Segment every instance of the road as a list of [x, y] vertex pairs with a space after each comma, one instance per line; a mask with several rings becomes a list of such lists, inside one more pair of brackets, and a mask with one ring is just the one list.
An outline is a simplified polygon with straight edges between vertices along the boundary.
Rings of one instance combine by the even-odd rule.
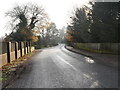
[[115, 69], [111, 67], [107, 66], [97, 63], [92, 59], [75, 53], [69, 51], [65, 49], [63, 44], [60, 44], [60, 45], [53, 47], [44, 49], [42, 50], [44, 51], [40, 52], [33, 57], [32, 58], [27, 68], [20, 77], [20, 78], [14, 81], [13, 83], [8, 86], [8, 88], [114, 88], [118, 87], [118, 71]]

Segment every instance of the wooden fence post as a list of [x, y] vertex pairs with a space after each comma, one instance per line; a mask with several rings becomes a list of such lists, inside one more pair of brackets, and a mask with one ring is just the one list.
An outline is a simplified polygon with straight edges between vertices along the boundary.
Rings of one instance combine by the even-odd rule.
[[22, 49], [22, 42], [19, 42], [20, 46], [20, 56], [21, 58], [23, 54]]
[[26, 42], [24, 42], [24, 56], [26, 53]]
[[29, 50], [31, 53], [31, 42], [29, 42]]
[[11, 42], [7, 42], [7, 63], [10, 63], [10, 59], [11, 47]]
[[17, 54], [18, 48], [18, 42], [15, 42], [15, 59], [19, 58], [18, 57], [18, 52]]
[[28, 54], [29, 52], [28, 48], [29, 48], [28, 42], [26, 42], [27, 52]]
[[28, 42], [28, 52], [30, 52], [30, 42]]

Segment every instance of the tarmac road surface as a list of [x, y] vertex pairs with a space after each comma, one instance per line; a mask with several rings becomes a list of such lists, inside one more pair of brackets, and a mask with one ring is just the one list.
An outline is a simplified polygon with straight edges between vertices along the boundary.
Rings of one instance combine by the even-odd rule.
[[74, 53], [69, 51], [64, 48], [64, 44], [60, 44], [60, 45], [53, 47], [44, 49], [42, 50], [44, 51], [40, 52], [34, 56], [33, 56], [26, 69], [22, 74], [19, 79], [16, 80], [7, 87], [8, 88], [117, 88], [118, 86], [118, 70], [111, 67], [100, 64], [96, 62], [90, 58], [84, 56], [79, 54]]

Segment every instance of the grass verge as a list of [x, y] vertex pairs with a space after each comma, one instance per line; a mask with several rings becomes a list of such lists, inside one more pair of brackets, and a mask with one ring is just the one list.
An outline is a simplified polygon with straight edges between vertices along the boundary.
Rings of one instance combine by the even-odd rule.
[[13, 81], [16, 77], [19, 77], [20, 73], [26, 68], [27, 64], [31, 57], [31, 56], [35, 55], [36, 51], [34, 51], [32, 52], [27, 54], [22, 57], [19, 58], [19, 59], [12, 61], [12, 62], [5, 65], [0, 68], [1, 73], [0, 74], [0, 82], [2, 82], [2, 87], [5, 88], [9, 83], [9, 82]]
[[95, 50], [87, 48], [81, 47], [77, 47], [77, 49], [81, 49], [84, 50], [95, 53], [108, 54], [118, 55], [118, 52], [111, 51], [103, 50]]

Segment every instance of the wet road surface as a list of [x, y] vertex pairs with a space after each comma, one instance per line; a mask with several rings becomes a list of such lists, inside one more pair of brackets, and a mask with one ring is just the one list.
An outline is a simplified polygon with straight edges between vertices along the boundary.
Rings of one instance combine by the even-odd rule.
[[65, 49], [63, 44], [61, 44], [55, 47], [43, 49], [43, 50], [44, 51], [40, 52], [33, 57], [32, 58], [28, 65], [26, 69], [20, 77], [20, 78], [16, 80], [6, 88], [114, 88], [118, 87], [118, 73], [117, 69], [97, 63], [93, 60], [90, 58], [74, 53], [69, 51]]

